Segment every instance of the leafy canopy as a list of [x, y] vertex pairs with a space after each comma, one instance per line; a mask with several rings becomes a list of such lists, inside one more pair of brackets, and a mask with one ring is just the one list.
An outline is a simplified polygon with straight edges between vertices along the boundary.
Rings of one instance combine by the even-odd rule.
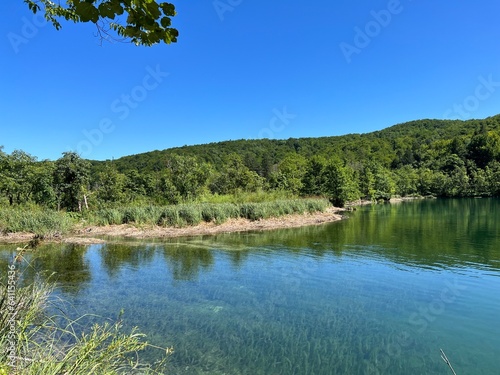
[[129, 39], [137, 45], [149, 46], [162, 42], [169, 44], [177, 41], [178, 31], [171, 27], [171, 17], [176, 15], [174, 4], [152, 0], [67, 0], [63, 2], [54, 2], [50, 0], [24, 0], [28, 5], [29, 9], [35, 13], [42, 10], [46, 19], [58, 30], [62, 27], [58, 19], [62, 18], [75, 22], [91, 22], [95, 24], [101, 39], [106, 39], [111, 36], [112, 31], [124, 39]]

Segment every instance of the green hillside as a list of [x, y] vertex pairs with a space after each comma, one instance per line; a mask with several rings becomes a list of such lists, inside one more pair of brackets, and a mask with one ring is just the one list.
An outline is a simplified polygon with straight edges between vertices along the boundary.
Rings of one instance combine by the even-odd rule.
[[350, 134], [342, 136], [280, 140], [239, 140], [180, 147], [128, 156], [112, 161], [87, 161], [72, 153], [65, 153], [56, 161], [37, 161], [26, 152], [16, 151], [9, 155], [0, 151], [0, 205], [9, 206], [33, 204], [48, 208], [75, 211], [129, 205], [164, 205], [191, 202], [224, 202], [252, 200], [268, 200], [280, 197], [320, 196], [329, 198], [333, 203], [341, 205], [348, 201], [362, 198], [375, 199], [387, 199], [395, 195], [429, 195], [449, 197], [474, 196], [495, 196], [500, 194], [500, 114], [486, 119], [462, 121], [452, 120], [420, 120], [392, 126], [383, 130], [365, 134]]
[[155, 151], [123, 157], [112, 162], [121, 172], [133, 169], [153, 171], [162, 169], [170, 155], [192, 156], [215, 166], [221, 166], [225, 157], [234, 153], [239, 155], [246, 166], [250, 169], [262, 175], [266, 175], [267, 169], [278, 163], [284, 158], [291, 153], [299, 154], [307, 158], [317, 155], [329, 156], [336, 155], [346, 160], [362, 160], [367, 158], [374, 159], [389, 168], [393, 161], [397, 162], [400, 156], [409, 150], [413, 153], [423, 153], [433, 146], [439, 146], [435, 142], [457, 139], [467, 142], [475, 133], [483, 128], [487, 131], [500, 132], [500, 115], [485, 119], [464, 121], [454, 120], [419, 120], [391, 126], [383, 130], [364, 134], [351, 134], [340, 136], [309, 138], [292, 138], [285, 140], [264, 139], [256, 140], [238, 140], [172, 148], [161, 151]]

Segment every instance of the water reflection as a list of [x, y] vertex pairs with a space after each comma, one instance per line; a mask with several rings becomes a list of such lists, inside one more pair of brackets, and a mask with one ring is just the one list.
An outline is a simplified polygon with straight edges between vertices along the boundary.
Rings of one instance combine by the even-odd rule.
[[214, 256], [213, 252], [206, 248], [199, 248], [193, 247], [183, 248], [164, 246], [162, 250], [167, 265], [170, 270], [172, 275], [175, 280], [196, 280], [200, 272], [208, 272], [211, 270], [214, 263]]
[[[63, 291], [69, 293], [78, 293], [79, 289], [90, 281], [93, 276], [89, 266], [89, 262], [84, 258], [88, 247], [76, 245], [45, 244], [38, 247], [36, 250], [23, 253], [24, 261], [17, 264], [22, 274], [22, 282], [31, 283], [34, 278], [37, 277], [59, 283]], [[9, 264], [17, 252], [17, 245], [5, 245], [0, 247], [4, 249], [0, 254], [0, 267], [2, 267], [2, 273], [7, 270], [7, 264]]]
[[[55, 271], [63, 292], [82, 313], [90, 312], [113, 317], [124, 307], [127, 324], [140, 326], [155, 345], [176, 347], [169, 374], [321, 374], [342, 373], [357, 374], [376, 373], [391, 374], [414, 373], [441, 374], [447, 371], [439, 357], [438, 347], [444, 347], [462, 373], [494, 373], [496, 366], [491, 350], [500, 346], [496, 312], [500, 307], [498, 295], [500, 255], [498, 224], [500, 203], [497, 199], [428, 201], [360, 208], [349, 220], [327, 225], [266, 232], [228, 234], [142, 243], [138, 241], [119, 242], [89, 247], [62, 245], [44, 245], [37, 250], [38, 255], [25, 270], [26, 277], [32, 277], [39, 270]], [[441, 305], [443, 290], [450, 285], [460, 292]], [[0, 266], [6, 265], [11, 251], [0, 253]]]
[[155, 246], [140, 245], [132, 246], [128, 244], [112, 243], [100, 245], [99, 251], [104, 268], [111, 277], [118, 275], [121, 269], [126, 268], [138, 269], [140, 266], [145, 266], [151, 262], [154, 256], [155, 250]]
[[[103, 268], [110, 277], [117, 277], [122, 269], [138, 269], [151, 263], [157, 254], [176, 280], [196, 280], [202, 272], [210, 272], [214, 264], [214, 249], [225, 251], [234, 270], [240, 269], [250, 256], [265, 255], [275, 249], [284, 250], [295, 256], [311, 256], [319, 260], [325, 257], [364, 256], [381, 257], [400, 265], [432, 269], [480, 267], [498, 270], [500, 266], [500, 247], [497, 242], [500, 237], [500, 204], [498, 199], [463, 199], [450, 200], [424, 201], [362, 207], [347, 220], [326, 225], [250, 233], [221, 234], [214, 236], [166, 240], [146, 245], [137, 241], [118, 242], [98, 246]], [[34, 254], [26, 253], [27, 260], [33, 259], [24, 272], [27, 280], [40, 270], [57, 273], [57, 279], [69, 291], [77, 292], [80, 287], [90, 281], [92, 275], [85, 257], [87, 246], [60, 244], [44, 244], [38, 248]], [[13, 252], [14, 245], [4, 245], [3, 249], [11, 250], [0, 255], [0, 266], [4, 271]]]

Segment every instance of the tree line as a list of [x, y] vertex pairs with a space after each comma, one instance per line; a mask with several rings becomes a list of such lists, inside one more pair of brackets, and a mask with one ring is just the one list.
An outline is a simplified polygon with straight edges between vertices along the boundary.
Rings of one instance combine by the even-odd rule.
[[66, 152], [56, 161], [38, 161], [28, 153], [17, 150], [8, 155], [0, 147], [0, 205], [15, 206], [32, 204], [59, 210], [78, 211], [116, 206], [124, 204], [159, 204], [163, 205], [202, 201], [208, 197], [237, 195], [243, 193], [266, 192], [280, 192], [293, 196], [319, 196], [329, 198], [334, 205], [343, 206], [346, 202], [360, 199], [387, 200], [394, 196], [429, 195], [443, 197], [496, 196], [500, 195], [500, 115], [482, 120], [457, 121], [423, 120], [398, 125], [376, 132], [365, 134], [353, 134], [337, 137], [307, 138], [280, 140], [248, 140], [230, 141], [198, 146], [187, 146], [125, 157], [116, 160], [100, 161], [85, 160], [73, 152]]

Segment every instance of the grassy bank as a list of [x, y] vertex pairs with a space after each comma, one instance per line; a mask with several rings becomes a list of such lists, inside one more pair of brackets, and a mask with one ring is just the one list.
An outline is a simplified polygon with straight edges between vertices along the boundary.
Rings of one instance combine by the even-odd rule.
[[97, 225], [129, 224], [150, 225], [156, 225], [168, 227], [180, 227], [197, 225], [203, 222], [213, 222], [220, 224], [230, 219], [241, 218], [252, 220], [258, 220], [273, 217], [278, 217], [290, 214], [298, 214], [318, 212], [322, 212], [332, 205], [326, 200], [320, 199], [292, 199], [267, 202], [241, 203], [196, 203], [176, 205], [162, 207], [157, 206], [113, 208], [87, 212], [85, 216], [89, 223]]
[[81, 225], [92, 225], [101, 226], [125, 224], [170, 227], [179, 227], [194, 226], [203, 222], [221, 224], [230, 219], [248, 219], [253, 221], [292, 214], [323, 212], [331, 205], [327, 199], [285, 199], [270, 201], [239, 203], [230, 202], [212, 203], [208, 202], [194, 203], [166, 206], [128, 206], [85, 211], [79, 214], [29, 208], [16, 209], [8, 208], [0, 208], [0, 229], [1, 233], [29, 232], [44, 237], [55, 237], [67, 233]]
[[86, 327], [81, 327], [78, 320], [71, 320], [65, 316], [48, 314], [48, 306], [55, 303], [51, 310], [59, 310], [62, 301], [51, 301], [52, 285], [39, 279], [32, 285], [22, 286], [22, 276], [19, 272], [20, 265], [16, 263], [9, 267], [9, 275], [2, 278], [0, 282], [0, 374], [49, 375], [70, 374], [74, 375], [105, 374], [113, 375], [124, 374], [159, 374], [171, 349], [162, 349], [166, 354], [163, 360], [152, 366], [141, 362], [140, 353], [150, 346], [145, 340], [145, 336], [135, 328], [128, 332], [124, 332], [121, 321], [106, 322]]
[[23, 207], [21, 208], [0, 208], [0, 233], [30, 232], [43, 237], [54, 237], [69, 232], [77, 222], [74, 215], [67, 213], [33, 207]]

